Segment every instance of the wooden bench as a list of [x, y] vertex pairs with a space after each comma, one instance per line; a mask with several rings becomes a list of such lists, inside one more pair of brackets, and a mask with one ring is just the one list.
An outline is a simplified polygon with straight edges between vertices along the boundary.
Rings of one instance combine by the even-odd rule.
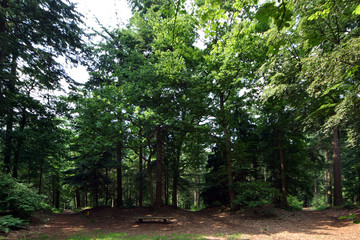
[[138, 220], [138, 222], [142, 223], [143, 222], [146, 220], [163, 220], [164, 223], [167, 223], [169, 219], [169, 223], [171, 219], [173, 219], [172, 217], [168, 217], [154, 216], [140, 216], [138, 217], [133, 217]]

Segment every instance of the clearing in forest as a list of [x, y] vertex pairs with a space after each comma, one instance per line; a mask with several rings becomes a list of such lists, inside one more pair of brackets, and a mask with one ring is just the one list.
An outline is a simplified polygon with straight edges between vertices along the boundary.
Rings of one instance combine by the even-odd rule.
[[[158, 209], [142, 208], [124, 209], [101, 207], [76, 213], [48, 214], [40, 213], [36, 214], [34, 223], [27, 230], [15, 231], [9, 234], [8, 239], [154, 239], [153, 236], [163, 236], [157, 239], [284, 239], [324, 239], [329, 240], [334, 239], [360, 239], [360, 224], [353, 224], [351, 220], [345, 219], [339, 219], [339, 217], [353, 214], [360, 215], [360, 209], [348, 209], [344, 210], [334, 209], [319, 211], [302, 211], [290, 212], [276, 208], [257, 208], [230, 212], [227, 208], [218, 207], [206, 209], [196, 212], [187, 211], [168, 207], [163, 207]], [[172, 216], [170, 223], [164, 223], [157, 220], [140, 223], [135, 219], [139, 216]], [[110, 237], [100, 238], [105, 235]]]

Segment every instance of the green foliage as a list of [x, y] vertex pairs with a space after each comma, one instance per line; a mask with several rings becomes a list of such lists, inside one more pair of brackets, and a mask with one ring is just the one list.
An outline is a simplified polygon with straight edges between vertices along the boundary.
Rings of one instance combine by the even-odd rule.
[[314, 197], [311, 203], [311, 206], [316, 209], [318, 210], [322, 210], [328, 208], [328, 206], [326, 196], [322, 195], [318, 195]]
[[251, 181], [253, 182], [237, 183], [235, 185], [235, 193], [236, 191], [235, 203], [237, 206], [244, 207], [250, 207], [263, 206], [272, 203], [273, 199], [279, 194], [279, 191], [273, 187], [271, 183], [262, 181]]
[[[357, 0], [266, 1], [250, 0], [199, 0], [188, 6], [186, 0], [128, 0], [135, 15], [124, 29], [102, 29], [100, 42], [89, 45], [86, 58], [91, 79], [83, 86], [76, 86], [67, 101], [61, 101], [42, 90], [58, 89], [60, 79], [71, 80], [57, 61], [57, 56], [64, 56], [69, 62], [77, 62], [82, 43], [81, 18], [69, 1], [8, 1], [0, 11], [1, 48], [0, 53], [0, 169], [21, 180], [27, 180], [48, 196], [46, 208], [60, 208], [60, 200], [70, 206], [107, 204], [114, 199], [117, 191], [124, 191], [123, 199], [126, 206], [133, 207], [141, 201], [144, 205], [153, 203], [153, 187], [157, 186], [157, 196], [164, 196], [175, 205], [190, 208], [196, 199], [196, 205], [232, 204], [234, 189], [236, 205], [251, 207], [274, 203], [286, 202], [286, 195], [291, 208], [301, 209], [302, 198], [308, 206], [313, 195], [314, 184], [318, 185], [319, 193], [325, 194], [324, 171], [329, 168], [329, 158], [325, 162], [324, 150], [330, 156], [331, 141], [328, 137], [331, 129], [338, 128], [347, 136], [347, 142], [354, 150], [350, 151], [342, 143], [343, 178], [344, 197], [350, 201], [359, 198], [359, 180], [360, 100], [359, 96], [360, 56], [359, 20], [360, 6]], [[41, 199], [24, 185], [3, 174], [0, 183], [0, 211], [26, 217], [40, 205]], [[311, 202], [317, 208], [326, 205], [324, 196], [318, 195]], [[195, 46], [203, 29], [207, 38], [201, 49]], [[215, 154], [209, 155], [208, 166], [204, 167], [208, 149], [214, 149]], [[70, 109], [65, 122], [57, 117]], [[39, 99], [34, 97], [33, 92], [39, 92]], [[201, 190], [201, 200], [195, 198]], [[279, 190], [283, 190], [283, 199], [279, 195]], [[120, 143], [122, 152], [116, 150]], [[73, 204], [74, 194], [77, 202]]]
[[22, 218], [30, 216], [30, 214], [36, 210], [43, 209], [41, 204], [43, 197], [39, 195], [33, 190], [24, 184], [18, 182], [13, 178], [6, 174], [0, 173], [0, 212], [4, 213], [8, 212], [15, 216], [21, 217]]
[[11, 230], [9, 229], [21, 227], [28, 224], [28, 221], [18, 218], [14, 217], [11, 215], [6, 215], [4, 216], [0, 216], [0, 232], [4, 232], [7, 233]]
[[353, 14], [355, 14], [360, 15], [360, 3], [353, 12]]
[[291, 5], [284, 1], [280, 1], [282, 2], [279, 4], [275, 4], [275, 2], [268, 2], [262, 5], [256, 14], [256, 18], [261, 22], [264, 23], [268, 23], [270, 19], [273, 20], [278, 30], [280, 30], [285, 27], [290, 27], [290, 23], [292, 19], [293, 15], [291, 7]]
[[356, 224], [360, 224], [360, 220], [359, 219], [355, 219], [359, 217], [356, 215], [349, 215], [347, 216], [342, 216], [338, 218], [341, 219], [346, 219], [353, 220], [353, 223]]
[[302, 210], [303, 204], [304, 202], [303, 201], [299, 201], [297, 197], [295, 196], [290, 196], [292, 195], [288, 196], [288, 202], [290, 209], [295, 210]]

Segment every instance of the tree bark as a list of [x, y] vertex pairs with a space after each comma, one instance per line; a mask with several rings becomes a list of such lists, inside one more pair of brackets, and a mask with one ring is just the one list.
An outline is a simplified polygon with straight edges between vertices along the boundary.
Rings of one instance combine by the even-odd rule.
[[177, 200], [178, 184], [178, 179], [179, 177], [178, 170], [174, 169], [173, 174], [172, 191], [172, 206], [177, 207]]
[[169, 194], [168, 190], [169, 182], [169, 170], [167, 166], [167, 164], [165, 164], [165, 172], [164, 170], [165, 175], [164, 180], [165, 180], [164, 185], [164, 199], [165, 205], [169, 205]]
[[226, 117], [224, 103], [225, 105], [224, 95], [222, 92], [220, 95], [220, 103], [221, 125], [223, 129], [225, 140], [225, 144], [226, 162], [227, 170], [228, 186], [229, 192], [230, 208], [233, 209], [234, 207], [235, 195], [233, 183], [232, 168], [231, 146], [230, 136], [228, 132], [228, 129]]
[[[109, 196], [109, 184], [106, 184], [105, 187], [105, 206], [108, 206]], [[106, 179], [108, 179], [108, 175], [109, 175], [108, 171], [109, 171], [107, 167], [105, 169]]]
[[180, 140], [177, 147], [176, 152], [175, 160], [173, 168], [173, 174], [172, 193], [172, 206], [177, 207], [178, 201], [177, 203], [178, 195], [178, 187], [179, 173], [180, 161], [182, 145], [184, 140], [184, 136], [186, 135], [183, 135]]
[[157, 135], [156, 139], [157, 149], [156, 161], [157, 159], [156, 170], [156, 195], [155, 206], [160, 206], [163, 204], [162, 193], [162, 187], [163, 169], [162, 162], [163, 158], [162, 154], [163, 149], [162, 130], [161, 126], [158, 126], [157, 129]]
[[60, 207], [60, 192], [58, 188], [55, 190], [55, 208], [59, 209]]
[[[10, 173], [11, 169], [11, 160], [12, 144], [13, 138], [12, 134], [13, 134], [14, 113], [13, 104], [13, 100], [10, 101], [9, 100], [6, 107], [5, 105], [6, 119], [5, 142], [4, 155], [4, 163], [5, 171], [6, 173]], [[17, 56], [13, 54], [12, 58], [11, 67], [11, 74], [9, 79], [8, 80], [9, 98], [11, 99], [15, 94], [15, 82], [16, 78], [17, 62]]]
[[139, 156], [139, 192], [138, 201], [139, 207], [142, 207], [143, 203], [143, 165], [143, 150], [142, 145], [140, 145]]
[[24, 129], [26, 124], [26, 110], [24, 107], [23, 111], [19, 129], [20, 135], [18, 138], [17, 142], [17, 146], [14, 155], [14, 159], [12, 175], [15, 178], [19, 177], [18, 176], [18, 165], [20, 154], [20, 153], [24, 139], [24, 138], [22, 135]]
[[97, 170], [95, 169], [94, 177], [95, 179], [95, 185], [94, 194], [95, 206], [98, 207], [99, 205], [99, 189], [98, 185], [99, 181], [97, 173]]
[[81, 207], [81, 203], [80, 190], [78, 189], [77, 188], [75, 193], [76, 195], [76, 209], [80, 209]]
[[121, 207], [123, 204], [123, 202], [122, 197], [123, 199], [122, 192], [122, 144], [120, 140], [117, 144], [117, 148], [116, 149], [118, 166], [117, 167], [117, 207]]
[[148, 185], [150, 198], [150, 204], [153, 205], [154, 205], [154, 201], [153, 186], [153, 178], [151, 166], [151, 153], [147, 161], [147, 170], [149, 177]]
[[334, 181], [334, 206], [339, 206], [343, 205], [342, 188], [342, 167], [341, 163], [340, 146], [340, 142], [339, 131], [338, 127], [334, 127], [333, 129], [332, 144], [333, 151]]
[[38, 194], [41, 194], [42, 188], [42, 181], [43, 169], [43, 165], [42, 167], [43, 163], [43, 160], [41, 160], [40, 166], [39, 181], [38, 190]]
[[281, 139], [282, 135], [280, 130], [278, 133], [278, 145], [280, 161], [281, 169], [280, 167], [281, 173], [281, 183], [282, 201], [284, 206], [286, 207], [290, 206], [288, 204], [287, 198], [286, 179], [286, 173], [284, 156], [282, 143]]
[[80, 206], [82, 207], [86, 207], [87, 205], [87, 194], [86, 190], [82, 190], [81, 195], [81, 201]]
[[[331, 171], [329, 167], [326, 168], [326, 172], [327, 194], [326, 192], [327, 202], [328, 206], [332, 206], [332, 186], [331, 181], [332, 183], [331, 175]], [[327, 163], [331, 162], [330, 161], [328, 154], [328, 151], [325, 151], [325, 162]]]
[[[357, 197], [356, 201], [356, 204], [359, 205], [360, 201], [360, 188], [358, 185], [357, 190], [356, 199]], [[358, 179], [360, 179], [360, 170], [358, 170], [357, 173]]]

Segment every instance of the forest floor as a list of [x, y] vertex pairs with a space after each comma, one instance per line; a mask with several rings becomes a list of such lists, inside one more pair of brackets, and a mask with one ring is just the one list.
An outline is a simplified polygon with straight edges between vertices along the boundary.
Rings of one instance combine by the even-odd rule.
[[[289, 239], [324, 239], [328, 240], [351, 239], [360, 239], [360, 224], [354, 224], [348, 219], [339, 219], [339, 217], [355, 214], [359, 217], [360, 209], [329, 209], [321, 211], [307, 210], [291, 212], [276, 208], [258, 208], [242, 210], [231, 212], [227, 209], [220, 207], [210, 208], [195, 212], [177, 209], [170, 207], [164, 207], [157, 209], [143, 208], [124, 209], [101, 207], [74, 213], [67, 212], [60, 214], [53, 214], [37, 213], [29, 229], [11, 232], [7, 238], [12, 239], [66, 239], [77, 234], [116, 233], [127, 233], [128, 236], [134, 235], [165, 236], [166, 239], [172, 239], [173, 234], [191, 234], [191, 236], [201, 236], [201, 239], [260, 239], [278, 239], [282, 240]], [[140, 223], [134, 218], [139, 216], [164, 216], [173, 218], [170, 223], [164, 223], [160, 220]]]

